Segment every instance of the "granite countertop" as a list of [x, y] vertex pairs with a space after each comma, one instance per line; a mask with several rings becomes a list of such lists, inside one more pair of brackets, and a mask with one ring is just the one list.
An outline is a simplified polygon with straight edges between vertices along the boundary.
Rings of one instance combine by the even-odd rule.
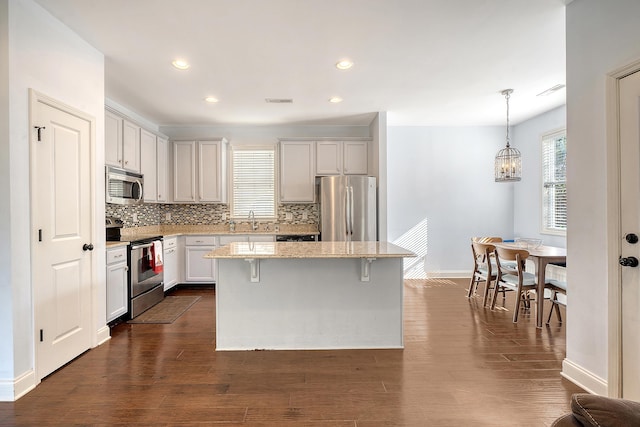
[[204, 258], [217, 258], [221, 259], [248, 258], [262, 259], [271, 258], [389, 258], [412, 257], [416, 256], [413, 252], [388, 242], [366, 241], [368, 242], [255, 242], [251, 243], [245, 242], [235, 242], [205, 254]]
[[106, 244], [106, 248], [109, 249], [114, 248], [120, 246], [126, 246], [130, 243], [127, 241], [107, 241]]
[[269, 224], [269, 230], [264, 228], [264, 224], [260, 224], [259, 229], [252, 232], [250, 224], [239, 223], [236, 226], [235, 232], [231, 232], [228, 224], [206, 225], [165, 225], [123, 228], [122, 233], [123, 238], [135, 240], [141, 238], [140, 235], [149, 236], [154, 236], [161, 235], [166, 237], [176, 235], [249, 235], [319, 235], [318, 227], [314, 225], [304, 225], [278, 224], [279, 230], [275, 232], [273, 224]]

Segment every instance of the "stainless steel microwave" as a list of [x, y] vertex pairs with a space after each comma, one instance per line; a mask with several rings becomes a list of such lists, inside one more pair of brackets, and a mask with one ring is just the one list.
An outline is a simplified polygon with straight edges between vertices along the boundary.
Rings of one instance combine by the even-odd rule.
[[117, 204], [135, 204], [142, 203], [143, 197], [143, 175], [114, 167], [106, 166], [106, 202]]

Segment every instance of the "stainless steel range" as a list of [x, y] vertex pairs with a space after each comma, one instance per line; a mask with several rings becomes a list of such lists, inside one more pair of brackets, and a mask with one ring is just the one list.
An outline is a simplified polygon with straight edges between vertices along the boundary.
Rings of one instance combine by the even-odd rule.
[[129, 251], [130, 284], [129, 295], [130, 299], [129, 306], [129, 313], [132, 319], [139, 315], [159, 302], [164, 298], [164, 292], [162, 254], [162, 236], [156, 236], [130, 242]]

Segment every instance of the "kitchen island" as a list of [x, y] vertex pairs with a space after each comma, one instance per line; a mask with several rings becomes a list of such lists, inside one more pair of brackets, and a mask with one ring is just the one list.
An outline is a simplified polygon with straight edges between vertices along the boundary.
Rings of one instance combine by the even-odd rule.
[[218, 281], [216, 285], [216, 350], [403, 348], [402, 322], [403, 318], [403, 258], [415, 256], [412, 252], [386, 242], [243, 242], [230, 244], [208, 253], [205, 257], [218, 259]]

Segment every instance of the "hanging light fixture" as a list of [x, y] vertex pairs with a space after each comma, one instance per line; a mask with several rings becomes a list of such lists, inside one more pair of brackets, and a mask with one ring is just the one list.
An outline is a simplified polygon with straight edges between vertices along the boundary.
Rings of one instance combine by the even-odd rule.
[[509, 126], [509, 98], [514, 89], [507, 89], [500, 92], [505, 96], [507, 109], [506, 107], [506, 147], [497, 153], [495, 159], [495, 182], [512, 182], [521, 180], [522, 169], [521, 154], [516, 148], [510, 147]]

